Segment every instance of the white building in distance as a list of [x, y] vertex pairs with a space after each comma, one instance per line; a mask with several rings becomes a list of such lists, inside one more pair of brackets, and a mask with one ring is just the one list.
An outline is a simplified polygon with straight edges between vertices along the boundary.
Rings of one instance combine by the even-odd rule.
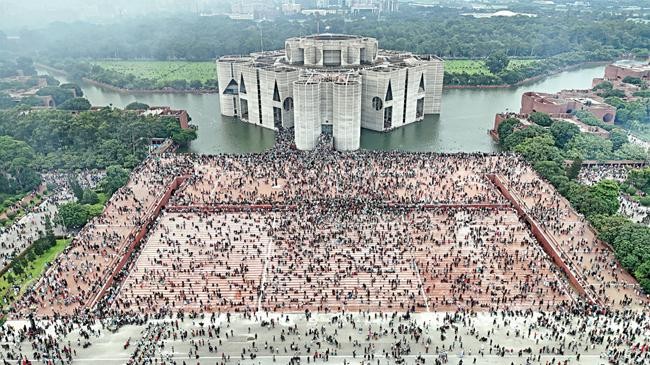
[[387, 131], [422, 120], [426, 114], [440, 114], [443, 79], [443, 61], [432, 55], [422, 56], [404, 52], [379, 50], [377, 39], [359, 36], [332, 34], [318, 34], [304, 37], [286, 39], [284, 50], [256, 53], [246, 56], [224, 56], [217, 60], [221, 114], [238, 118], [246, 122], [272, 129], [282, 127], [294, 127], [296, 148], [309, 151], [315, 147], [324, 125], [332, 125], [334, 145], [337, 150], [357, 150], [360, 145], [360, 127], [378, 131]]

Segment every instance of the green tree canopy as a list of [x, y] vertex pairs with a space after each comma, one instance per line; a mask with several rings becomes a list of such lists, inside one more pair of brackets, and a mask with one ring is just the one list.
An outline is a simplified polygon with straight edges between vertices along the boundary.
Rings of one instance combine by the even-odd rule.
[[129, 171], [125, 169], [120, 166], [109, 166], [106, 171], [106, 175], [100, 183], [100, 185], [103, 191], [110, 196], [111, 195], [128, 182], [129, 176]]
[[491, 54], [486, 58], [485, 63], [486, 67], [494, 74], [497, 74], [501, 72], [506, 69], [510, 62], [508, 56], [504, 52], [500, 51]]
[[577, 135], [567, 143], [567, 148], [569, 151], [569, 155], [573, 158], [579, 157], [585, 160], [606, 160], [612, 158], [612, 142], [599, 136], [585, 133], [582, 133]]
[[553, 161], [560, 164], [562, 160], [562, 152], [555, 146], [555, 142], [551, 135], [542, 135], [526, 139], [521, 143], [514, 147], [513, 151], [521, 154], [529, 161], [534, 163], [540, 161]]
[[37, 91], [35, 95], [42, 96], [50, 96], [55, 100], [56, 105], [60, 105], [70, 99], [74, 96], [72, 92], [68, 89], [63, 89], [59, 87], [51, 86], [47, 86]]
[[613, 150], [617, 150], [621, 148], [624, 144], [628, 143], [628, 136], [627, 132], [619, 128], [616, 128], [611, 131], [610, 132], [610, 138], [609, 138], [612, 143], [612, 146]]
[[86, 111], [90, 109], [91, 105], [88, 100], [84, 98], [79, 97], [77, 98], [73, 98], [66, 101], [57, 107], [62, 110], [79, 111]]
[[550, 126], [550, 131], [554, 138], [557, 146], [560, 148], [564, 148], [569, 141], [574, 137], [580, 133], [580, 128], [576, 125], [572, 123], [564, 121], [556, 121]]
[[125, 110], [147, 110], [149, 109], [149, 105], [139, 102], [136, 101], [129, 104], [125, 107]]
[[525, 140], [529, 138], [546, 135], [550, 136], [550, 132], [546, 129], [537, 125], [533, 125], [528, 127], [517, 130], [512, 133], [506, 138], [504, 140], [502, 144], [506, 150], [511, 150]]
[[41, 181], [40, 175], [35, 170], [32, 164], [35, 157], [34, 151], [27, 143], [20, 141], [8, 136], [0, 136], [0, 174], [4, 178], [0, 187], [0, 192], [11, 194], [30, 191], [38, 186]]
[[61, 86], [59, 87], [65, 89], [70, 89], [74, 90], [75, 94], [75, 97], [79, 98], [84, 96], [83, 92], [80, 86], [74, 83], [67, 83], [59, 85]]
[[521, 123], [518, 118], [509, 118], [504, 121], [500, 123], [497, 129], [498, 136], [501, 143], [518, 127], [522, 124]]
[[72, 203], [67, 203], [60, 206], [58, 212], [59, 216], [63, 222], [65, 227], [69, 229], [78, 229], [84, 226], [88, 221], [90, 217], [87, 207], [79, 203], [74, 202]]
[[588, 217], [602, 214], [609, 215], [613, 215], [618, 211], [619, 205], [618, 197], [620, 187], [615, 181], [609, 180], [603, 180], [592, 186], [576, 185], [567, 193], [569, 199], [576, 209]]
[[536, 124], [544, 127], [548, 127], [552, 125], [553, 121], [547, 113], [538, 112], [534, 112], [529, 115], [529, 120]]

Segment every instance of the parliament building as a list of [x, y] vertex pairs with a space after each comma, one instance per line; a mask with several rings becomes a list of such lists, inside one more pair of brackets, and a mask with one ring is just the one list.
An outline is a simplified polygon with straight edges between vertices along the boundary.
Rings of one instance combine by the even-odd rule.
[[322, 132], [322, 125], [331, 125], [335, 149], [343, 151], [359, 149], [361, 129], [365, 128], [377, 131], [387, 131], [423, 120], [426, 114], [440, 114], [443, 79], [443, 61], [433, 55], [416, 55], [405, 52], [380, 50], [376, 39], [367, 37], [333, 34], [319, 34], [285, 40], [285, 50], [255, 53], [248, 56], [223, 56], [217, 62], [221, 114], [267, 128], [294, 127], [296, 147], [301, 150], [310, 150], [314, 148]]

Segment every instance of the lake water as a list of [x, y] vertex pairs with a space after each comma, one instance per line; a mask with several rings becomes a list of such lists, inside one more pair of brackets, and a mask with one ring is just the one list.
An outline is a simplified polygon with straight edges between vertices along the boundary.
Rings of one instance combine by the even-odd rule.
[[[497, 151], [498, 148], [486, 132], [492, 127], [495, 114], [506, 110], [518, 112], [522, 93], [532, 90], [542, 92], [556, 92], [563, 89], [581, 89], [590, 88], [592, 79], [603, 75], [604, 66], [594, 66], [563, 72], [532, 83], [515, 88], [499, 89], [451, 89], [443, 91], [442, 112], [439, 116], [427, 116], [425, 120], [387, 133], [362, 130], [361, 139], [361, 147], [365, 149], [378, 150], [430, 151], [441, 152], [488, 152]], [[271, 147], [274, 142], [274, 132], [263, 128], [220, 115], [219, 98], [217, 94], [197, 94], [181, 93], [161, 94], [123, 93], [113, 91], [87, 83], [80, 85], [91, 104], [98, 106], [111, 105], [121, 108], [136, 100], [152, 106], [159, 105], [170, 106], [176, 109], [186, 109], [192, 118], [192, 123], [198, 126], [198, 138], [190, 144], [190, 151], [203, 154], [259, 152]], [[54, 75], [63, 82], [68, 82], [62, 75]]]

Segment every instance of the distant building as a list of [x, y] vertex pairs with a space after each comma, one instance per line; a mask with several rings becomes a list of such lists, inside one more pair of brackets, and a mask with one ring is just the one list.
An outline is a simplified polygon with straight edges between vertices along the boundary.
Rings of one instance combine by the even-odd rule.
[[189, 115], [186, 110], [174, 110], [167, 106], [153, 106], [146, 110], [140, 111], [140, 115], [149, 116], [153, 116], [170, 117], [174, 118], [178, 121], [181, 128], [185, 129], [189, 129], [190, 127], [189, 123], [191, 119], [190, 119]]
[[332, 125], [335, 147], [340, 150], [357, 150], [360, 143], [360, 127], [378, 131], [387, 131], [422, 120], [426, 114], [440, 114], [443, 77], [443, 61], [432, 55], [418, 56], [410, 53], [380, 50], [376, 39], [358, 36], [331, 34], [320, 34], [286, 40], [284, 50], [252, 54], [248, 56], [226, 56], [217, 60], [221, 113], [267, 128], [294, 127], [296, 147], [303, 150], [313, 149], [321, 133], [322, 125]]
[[650, 81], [650, 63], [643, 63], [633, 62], [631, 63], [616, 63], [608, 65], [605, 69], [605, 79], [609, 81], [620, 80], [624, 79], [626, 77], [631, 77], [638, 78], [643, 80]]
[[616, 108], [606, 103], [591, 90], [564, 90], [555, 94], [535, 92], [527, 92], [522, 95], [520, 114], [529, 114], [535, 112], [541, 112], [546, 113], [554, 117], [559, 117], [572, 114], [580, 110], [588, 111], [596, 117], [607, 123], [613, 124], [616, 113]]
[[[345, 12], [359, 15], [366, 14], [378, 14], [390, 12], [397, 12], [399, 9], [399, 0], [284, 0], [281, 8], [284, 14], [290, 14], [300, 12], [307, 14], [312, 14], [316, 13], [321, 14], [326, 9], [328, 13]], [[321, 11], [315, 12], [317, 9]]]

